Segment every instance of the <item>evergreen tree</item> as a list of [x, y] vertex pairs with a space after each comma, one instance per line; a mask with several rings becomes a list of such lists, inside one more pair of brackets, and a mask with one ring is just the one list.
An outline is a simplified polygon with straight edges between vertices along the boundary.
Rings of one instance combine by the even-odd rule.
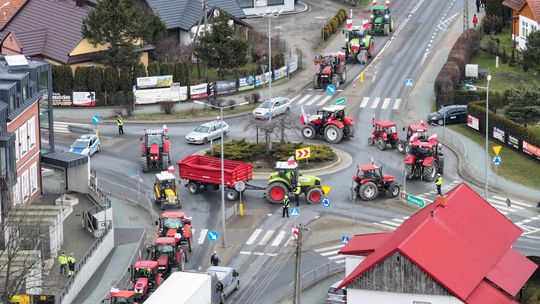
[[118, 69], [117, 69], [113, 67], [106, 67], [104, 71], [104, 75], [103, 80], [102, 89], [109, 94], [111, 94], [117, 92], [119, 85], [119, 78]]
[[94, 91], [97, 93], [102, 91], [103, 75], [103, 69], [101, 68], [93, 67], [89, 67], [87, 73], [87, 84], [89, 91]]
[[132, 86], [134, 83], [132, 82], [133, 76], [131, 68], [125, 67], [124, 67], [120, 69], [119, 88], [119, 90], [125, 92], [131, 92], [132, 90]]
[[160, 72], [160, 66], [158, 62], [150, 62], [147, 69], [148, 71], [148, 76], [157, 76], [161, 75]]
[[73, 87], [73, 91], [79, 92], [83, 92], [88, 91], [87, 81], [88, 77], [88, 67], [81, 67], [81, 66], [76, 68], [75, 73]]
[[161, 63], [160, 66], [160, 74], [163, 75], [173, 75], [174, 73], [174, 64], [172, 63]]
[[540, 71], [540, 31], [535, 31], [527, 36], [526, 47], [522, 52], [523, 56], [523, 63], [531, 68], [535, 69], [536, 71]]
[[516, 89], [512, 90], [508, 96], [509, 105], [504, 109], [504, 114], [510, 119], [516, 122], [523, 124], [534, 124], [540, 122], [540, 94], [538, 89], [534, 90], [527, 90], [523, 87]]
[[486, 3], [486, 16], [494, 15], [497, 16], [503, 17], [503, 10], [502, 1], [500, 0], [487, 0]]

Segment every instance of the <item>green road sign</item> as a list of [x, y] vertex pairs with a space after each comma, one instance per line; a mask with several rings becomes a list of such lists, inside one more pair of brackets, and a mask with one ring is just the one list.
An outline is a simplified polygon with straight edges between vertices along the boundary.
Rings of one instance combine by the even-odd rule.
[[422, 208], [425, 206], [425, 201], [422, 199], [418, 197], [414, 196], [410, 194], [406, 194], [405, 197], [405, 199], [407, 202]]
[[335, 105], [342, 105], [346, 102], [346, 98], [344, 97], [342, 97], [340, 98], [335, 101]]

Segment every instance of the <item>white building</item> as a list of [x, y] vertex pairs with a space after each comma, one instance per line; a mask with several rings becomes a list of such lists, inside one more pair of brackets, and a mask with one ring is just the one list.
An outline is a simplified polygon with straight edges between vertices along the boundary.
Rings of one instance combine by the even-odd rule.
[[285, 12], [290, 12], [294, 11], [295, 3], [296, 0], [238, 0], [238, 3], [244, 12], [246, 16], [254, 16], [268, 12], [273, 10]]
[[503, 0], [503, 5], [512, 9], [512, 39], [514, 39], [516, 43], [516, 47], [521, 50], [525, 49], [527, 37], [530, 33], [539, 29], [540, 11], [540, 0]]

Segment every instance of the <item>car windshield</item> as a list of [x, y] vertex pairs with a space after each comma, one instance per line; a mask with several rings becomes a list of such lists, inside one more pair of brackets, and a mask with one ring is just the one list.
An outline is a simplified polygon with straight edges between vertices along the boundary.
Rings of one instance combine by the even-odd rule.
[[89, 141], [87, 140], [76, 140], [73, 144], [73, 148], [82, 149], [87, 148], [89, 143]]
[[440, 109], [437, 111], [437, 113], [444, 114], [448, 112], [449, 110], [448, 108], [444, 107]]
[[263, 108], [267, 109], [271, 107], [272, 103], [269, 101], [267, 100], [265, 101], [259, 105], [259, 108]]
[[172, 253], [173, 251], [173, 247], [170, 245], [165, 245], [161, 246], [158, 246], [156, 251], [162, 254]]
[[329, 287], [328, 294], [342, 295], [346, 295], [346, 291], [345, 289], [341, 289], [337, 290], [336, 289], [331, 287], [330, 289]]
[[394, 126], [387, 128], [386, 131], [387, 134], [392, 134], [397, 133], [397, 131], [396, 126]]
[[180, 227], [181, 225], [181, 219], [177, 218], [167, 218], [166, 220], [165, 218], [164, 225], [165, 227], [171, 229], [176, 229]]
[[384, 16], [385, 12], [386, 11], [379, 9], [377, 9], [373, 11], [374, 15], [374, 16], [379, 17], [380, 17]]
[[206, 126], [200, 125], [202, 126], [198, 126], [194, 131], [200, 133], [208, 133], [209, 128], [210, 127]]
[[134, 274], [135, 278], [145, 277], [150, 278], [152, 274], [152, 271], [149, 269], [142, 268], [138, 268], [136, 269]]
[[158, 146], [162, 146], [162, 136], [158, 134], [149, 134], [147, 137], [147, 146], [149, 147], [153, 145], [153, 144], [157, 144]]

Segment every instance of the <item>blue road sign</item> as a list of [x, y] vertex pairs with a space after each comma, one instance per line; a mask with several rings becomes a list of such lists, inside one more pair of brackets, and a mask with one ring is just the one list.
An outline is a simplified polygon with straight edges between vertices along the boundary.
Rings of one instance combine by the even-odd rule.
[[502, 162], [502, 160], [499, 155], [496, 155], [493, 159], [493, 164], [497, 166], [501, 164], [500, 163]]
[[331, 95], [332, 95], [336, 92], [336, 88], [335, 85], [331, 84], [326, 87], [326, 92]]
[[326, 196], [322, 201], [322, 205], [325, 207], [329, 207], [330, 206], [330, 202], [328, 198]]
[[94, 125], [96, 125], [100, 122], [101, 116], [96, 114], [94, 114], [92, 118], [92, 121]]
[[347, 244], [349, 241], [349, 237], [347, 235], [343, 235], [345, 236], [342, 236], [342, 244]]
[[412, 87], [413, 85], [413, 79], [406, 79], [405, 84], [406, 87]]
[[290, 208], [290, 215], [293, 216], [297, 216], [298, 218], [299, 214], [299, 208]]
[[217, 241], [219, 239], [219, 235], [217, 231], [213, 230], [210, 230], [207, 235], [208, 239], [211, 241]]

